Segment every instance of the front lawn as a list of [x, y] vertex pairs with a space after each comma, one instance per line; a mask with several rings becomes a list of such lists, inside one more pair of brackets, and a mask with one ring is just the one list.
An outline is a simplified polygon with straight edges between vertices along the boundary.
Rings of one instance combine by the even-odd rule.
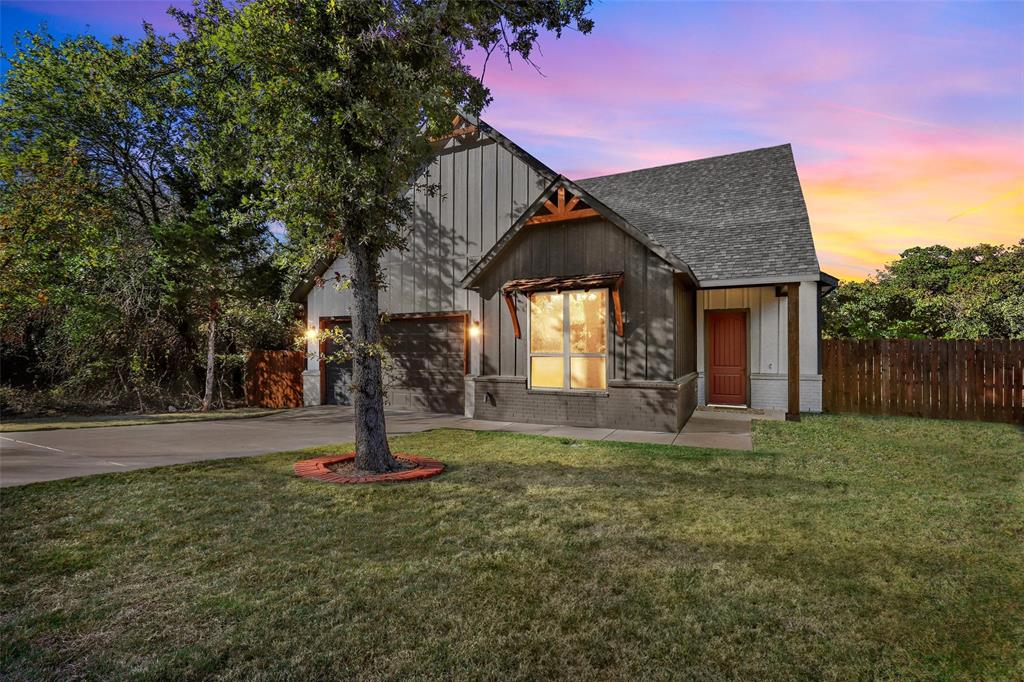
[[818, 416], [799, 423], [758, 422], [753, 454], [445, 430], [395, 438], [396, 447], [447, 462], [449, 471], [432, 481], [404, 485], [338, 486], [295, 478], [291, 463], [330, 448], [53, 482], [3, 490], [0, 517], [0, 676], [6, 679], [155, 678], [566, 679], [1019, 679], [1024, 676], [1024, 436], [1010, 425]]

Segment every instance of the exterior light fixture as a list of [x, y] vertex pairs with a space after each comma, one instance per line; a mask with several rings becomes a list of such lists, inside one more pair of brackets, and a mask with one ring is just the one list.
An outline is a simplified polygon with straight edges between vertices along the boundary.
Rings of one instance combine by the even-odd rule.
[[479, 321], [474, 321], [471, 325], [469, 329], [469, 333], [470, 337], [475, 338], [479, 337], [481, 334], [481, 327]]
[[315, 341], [318, 336], [318, 329], [314, 326], [309, 326], [305, 332], [305, 338], [309, 341]]

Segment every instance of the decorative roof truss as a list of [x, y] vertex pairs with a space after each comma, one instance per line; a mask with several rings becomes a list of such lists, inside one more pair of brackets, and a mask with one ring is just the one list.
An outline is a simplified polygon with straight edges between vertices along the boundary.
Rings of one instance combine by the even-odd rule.
[[624, 273], [619, 272], [564, 277], [549, 277], [511, 280], [502, 286], [501, 292], [509, 311], [515, 338], [521, 338], [521, 331], [514, 299], [515, 294], [523, 294], [528, 298], [533, 292], [544, 291], [586, 290], [606, 287], [610, 289], [613, 305], [616, 335], [624, 337], [624, 328], [620, 293], [624, 280]]
[[431, 138], [432, 143], [450, 139], [476, 135], [479, 131], [478, 127], [460, 115], [456, 115], [452, 121], [452, 132], [435, 138]]
[[599, 213], [585, 204], [579, 196], [575, 196], [568, 192], [565, 187], [558, 187], [551, 195], [537, 211], [537, 212], [526, 221], [527, 225], [539, 224], [585, 218], [598, 217]]

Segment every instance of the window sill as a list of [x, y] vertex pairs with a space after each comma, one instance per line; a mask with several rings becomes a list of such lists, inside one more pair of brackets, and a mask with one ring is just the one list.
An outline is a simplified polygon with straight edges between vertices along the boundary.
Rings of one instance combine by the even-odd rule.
[[582, 397], [608, 397], [610, 393], [606, 390], [595, 389], [591, 390], [587, 389], [551, 389], [527, 388], [527, 393], [535, 395], [552, 395]]

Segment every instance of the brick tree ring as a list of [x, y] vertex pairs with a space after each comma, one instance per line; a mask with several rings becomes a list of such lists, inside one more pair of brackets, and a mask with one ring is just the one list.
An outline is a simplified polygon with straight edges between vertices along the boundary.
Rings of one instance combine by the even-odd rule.
[[356, 456], [355, 451], [299, 461], [294, 464], [293, 469], [296, 475], [305, 478], [340, 484], [348, 484], [409, 481], [430, 478], [443, 472], [444, 465], [433, 458], [405, 453], [395, 453], [394, 457], [404, 464], [415, 465], [402, 470], [380, 474], [372, 474], [357, 476], [338, 474], [330, 468], [335, 465], [353, 462]]

